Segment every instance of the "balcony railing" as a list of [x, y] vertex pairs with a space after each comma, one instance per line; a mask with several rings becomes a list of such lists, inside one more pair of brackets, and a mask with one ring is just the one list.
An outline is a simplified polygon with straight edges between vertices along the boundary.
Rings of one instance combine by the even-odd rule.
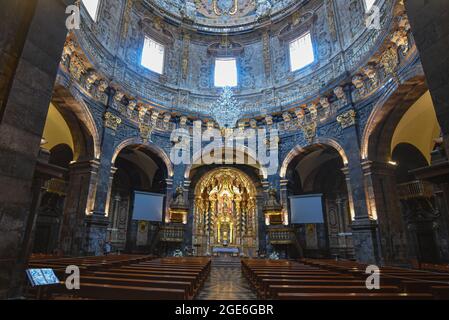
[[423, 198], [431, 198], [433, 195], [433, 189], [432, 184], [424, 181], [418, 180], [398, 185], [398, 189], [399, 197], [402, 200], [416, 199]]
[[294, 243], [295, 235], [294, 230], [290, 228], [269, 228], [268, 230], [270, 243], [273, 244], [292, 244]]
[[184, 226], [162, 226], [160, 230], [160, 241], [167, 242], [183, 242], [184, 238]]

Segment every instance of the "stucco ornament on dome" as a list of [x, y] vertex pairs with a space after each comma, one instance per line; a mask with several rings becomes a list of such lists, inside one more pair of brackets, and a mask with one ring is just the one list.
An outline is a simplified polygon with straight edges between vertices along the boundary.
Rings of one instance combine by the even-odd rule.
[[180, 10], [182, 16], [187, 18], [191, 20], [195, 20], [196, 14], [196, 6], [193, 0], [186, 0], [185, 3], [184, 7]]
[[228, 128], [235, 128], [236, 124], [240, 117], [241, 113], [239, 104], [234, 97], [231, 87], [225, 87], [219, 99], [212, 106], [210, 110], [210, 114], [214, 117], [218, 124], [221, 129]]
[[272, 7], [270, 0], [257, 0], [257, 7], [256, 14], [258, 18], [262, 18], [266, 16], [270, 15]]

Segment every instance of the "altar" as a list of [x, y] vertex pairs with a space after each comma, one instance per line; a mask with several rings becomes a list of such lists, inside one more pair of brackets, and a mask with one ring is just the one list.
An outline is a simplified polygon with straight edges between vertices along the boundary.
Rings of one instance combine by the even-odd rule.
[[229, 255], [238, 256], [239, 252], [239, 249], [236, 247], [214, 247], [212, 251], [213, 253], [213, 255]]

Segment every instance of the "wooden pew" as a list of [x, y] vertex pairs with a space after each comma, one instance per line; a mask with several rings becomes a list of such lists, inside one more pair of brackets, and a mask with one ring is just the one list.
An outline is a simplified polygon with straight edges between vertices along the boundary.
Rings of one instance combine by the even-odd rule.
[[349, 300], [430, 300], [434, 297], [430, 294], [417, 294], [395, 293], [280, 293], [277, 295], [277, 299], [284, 300]]

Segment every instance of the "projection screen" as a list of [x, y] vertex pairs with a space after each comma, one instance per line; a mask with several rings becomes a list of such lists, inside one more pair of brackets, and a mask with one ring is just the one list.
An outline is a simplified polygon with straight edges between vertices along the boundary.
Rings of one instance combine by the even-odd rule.
[[322, 198], [322, 194], [315, 194], [311, 195], [291, 196], [290, 198], [291, 222], [294, 224], [315, 224], [324, 223], [323, 212]]
[[163, 194], [159, 194], [136, 191], [135, 190], [134, 195], [133, 220], [143, 221], [160, 222], [162, 221], [163, 212], [164, 196]]

